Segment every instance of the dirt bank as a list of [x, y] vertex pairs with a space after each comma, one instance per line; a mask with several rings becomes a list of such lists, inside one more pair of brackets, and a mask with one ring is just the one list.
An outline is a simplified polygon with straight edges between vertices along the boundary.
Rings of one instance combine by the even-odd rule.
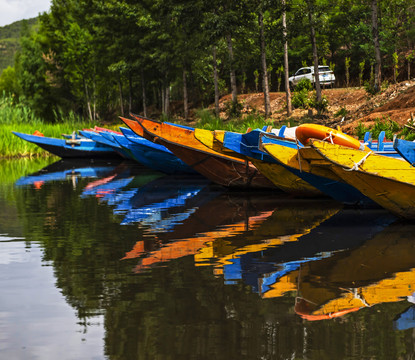
[[[321, 118], [313, 118], [313, 122], [323, 123], [329, 126], [336, 126], [340, 124], [345, 112], [346, 116], [341, 124], [344, 131], [351, 131], [361, 122], [370, 125], [377, 119], [389, 119], [395, 121], [401, 125], [405, 124], [411, 118], [411, 114], [415, 114], [415, 80], [411, 80], [391, 85], [379, 94], [375, 96], [369, 96], [363, 88], [347, 88], [323, 89], [323, 95], [327, 97], [329, 104], [328, 111], [325, 117]], [[243, 112], [248, 113], [256, 112], [263, 113], [264, 109], [263, 93], [255, 93], [251, 94], [240, 94], [237, 99], [244, 105]], [[270, 94], [271, 107], [272, 113], [271, 117], [274, 122], [281, 122], [287, 120], [285, 108], [285, 93], [279, 92]], [[295, 121], [303, 121], [307, 114], [307, 110], [299, 109], [294, 109], [291, 119]], [[220, 99], [220, 104], [222, 112], [220, 116], [226, 118], [225, 109], [225, 104], [231, 99], [231, 95], [226, 95]]]

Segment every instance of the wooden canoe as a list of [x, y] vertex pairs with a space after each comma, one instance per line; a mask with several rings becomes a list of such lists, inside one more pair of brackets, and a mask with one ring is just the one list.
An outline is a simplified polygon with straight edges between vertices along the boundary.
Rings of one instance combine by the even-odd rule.
[[[267, 153], [259, 149], [260, 138], [266, 133], [259, 130], [252, 130], [250, 133], [243, 134], [232, 132], [226, 132], [223, 141], [223, 147], [233, 151], [240, 156], [252, 162], [260, 172], [270, 180], [277, 187], [283, 191], [294, 196], [308, 197], [323, 196], [322, 192], [317, 189], [313, 186], [276, 161]], [[278, 142], [288, 147], [292, 146], [296, 147], [296, 143], [279, 137]]]
[[194, 135], [194, 129], [189, 127], [164, 122], [164, 123], [159, 122], [136, 115], [134, 115], [137, 121], [133, 124], [130, 122], [126, 123], [132, 130], [138, 134], [144, 130], [144, 137], [158, 143], [162, 144], [172, 152], [185, 163], [204, 176], [213, 182], [220, 185], [228, 187], [251, 188], [276, 188], [266, 177], [261, 174], [253, 164], [246, 160], [242, 160], [238, 157], [221, 154], [209, 148], [197, 140]]
[[316, 140], [311, 140], [311, 146], [326, 160], [326, 164], [322, 163], [321, 166], [329, 166], [331, 170], [349, 184], [353, 186], [365, 195], [386, 209], [399, 216], [410, 219], [415, 219], [415, 168], [405, 161], [400, 159], [387, 157], [373, 153], [369, 153]]
[[336, 200], [349, 205], [356, 205], [373, 206], [374, 202], [364, 195], [354, 187], [343, 181], [343, 179], [326, 167], [314, 166], [316, 162], [319, 164], [319, 158], [315, 156], [315, 151], [307, 146], [299, 149], [289, 148], [273, 143], [264, 143], [261, 147], [277, 161], [289, 168], [295, 173], [329, 196]]
[[16, 132], [12, 132], [17, 136], [40, 147], [53, 154], [62, 158], [109, 158], [120, 157], [120, 155], [114, 151], [114, 149], [110, 147], [85, 138], [65, 139], [52, 138], [33, 134], [34, 135]]

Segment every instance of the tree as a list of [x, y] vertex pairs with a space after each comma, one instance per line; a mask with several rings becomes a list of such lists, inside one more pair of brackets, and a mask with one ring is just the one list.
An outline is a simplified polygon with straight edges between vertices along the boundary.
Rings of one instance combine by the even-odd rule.
[[259, 9], [258, 14], [258, 22], [260, 30], [260, 39], [261, 57], [261, 61], [263, 77], [263, 88], [264, 98], [265, 118], [267, 118], [271, 115], [270, 98], [268, 80], [268, 75], [266, 57], [265, 41], [264, 34], [263, 9]]
[[371, 0], [372, 20], [372, 32], [374, 48], [375, 58], [375, 80], [374, 87], [376, 91], [380, 91], [381, 87], [382, 78], [381, 61], [381, 56], [379, 39], [378, 20], [378, 7], [377, 0]]
[[8, 66], [7, 68], [3, 70], [0, 76], [0, 96], [4, 95], [3, 94], [3, 93], [9, 96], [14, 96], [18, 97], [21, 91], [19, 88], [19, 84], [18, 84], [16, 72], [14, 67]]
[[284, 47], [284, 70], [285, 90], [286, 94], [287, 112], [287, 116], [290, 116], [292, 111], [291, 98], [290, 88], [289, 83], [289, 74], [288, 51], [287, 29], [286, 20], [286, 1], [282, 0], [282, 31]]
[[318, 103], [322, 101], [321, 93], [321, 89], [319, 75], [319, 68], [318, 70], [319, 61], [317, 49], [316, 38], [314, 19], [314, 0], [306, 0], [308, 9], [308, 16], [310, 27], [310, 38], [312, 46], [313, 55], [314, 73], [314, 77], [315, 81], [314, 83], [316, 90], [316, 102]]

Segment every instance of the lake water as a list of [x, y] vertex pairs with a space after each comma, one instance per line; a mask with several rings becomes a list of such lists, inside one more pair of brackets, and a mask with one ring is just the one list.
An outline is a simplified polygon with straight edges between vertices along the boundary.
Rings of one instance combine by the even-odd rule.
[[128, 162], [118, 163], [80, 161], [28, 160], [0, 161], [0, 359], [11, 359], [264, 359], [413, 359], [415, 355], [415, 225], [398, 219], [381, 209], [346, 209], [337, 203], [326, 199], [293, 199], [279, 193], [225, 191], [196, 176], [166, 176]]

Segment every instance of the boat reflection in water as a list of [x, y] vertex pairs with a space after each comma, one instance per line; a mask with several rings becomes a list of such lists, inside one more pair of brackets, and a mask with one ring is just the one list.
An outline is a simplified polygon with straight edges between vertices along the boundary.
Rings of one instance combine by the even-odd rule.
[[33, 186], [38, 189], [42, 187], [46, 183], [70, 180], [76, 188], [79, 178], [97, 178], [104, 177], [115, 170], [121, 163], [121, 160], [113, 160], [109, 161], [101, 159], [96, 159], [92, 160], [88, 159], [63, 159], [51, 164], [36, 172], [18, 179], [15, 183], [16, 186]]
[[[360, 245], [370, 236], [379, 231], [396, 218], [383, 210], [375, 211], [362, 216], [361, 212], [354, 210], [340, 210], [334, 207], [330, 208], [324, 202], [310, 201], [309, 202], [287, 203], [285, 208], [280, 206], [274, 212], [271, 221], [275, 224], [279, 224], [267, 241], [253, 246], [243, 248], [227, 254], [220, 254], [222, 250], [216, 251], [216, 256], [215, 270], [216, 274], [223, 274], [225, 282], [231, 284], [241, 280], [250, 285], [253, 291], [258, 292], [264, 298], [282, 296], [288, 292], [297, 290], [296, 273], [302, 264], [315, 261], [332, 256], [337, 252]], [[354, 223], [353, 227], [344, 228], [345, 223]], [[373, 223], [371, 227], [367, 226], [368, 221]], [[336, 232], [336, 228], [342, 230]]]
[[[257, 252], [295, 239], [298, 233], [308, 232], [310, 228], [315, 226], [341, 209], [338, 204], [329, 200], [315, 201], [301, 201], [297, 200], [271, 197], [266, 193], [243, 193], [227, 192], [204, 204], [199, 204], [193, 213], [183, 222], [173, 227], [169, 233], [157, 233], [157, 238], [163, 245], [150, 252], [145, 252], [142, 244], [128, 253], [124, 259], [143, 255], [134, 271], [140, 271], [156, 264], [193, 254], [196, 266], [214, 266], [215, 271], [218, 275], [222, 273], [223, 263], [227, 262], [229, 258], [240, 256], [248, 252]], [[315, 209], [317, 203], [321, 207]]]
[[415, 291], [415, 259], [413, 255], [415, 248], [413, 240], [413, 231], [408, 231], [408, 226], [415, 230], [414, 226], [406, 224], [403, 231], [401, 224], [393, 224], [357, 248], [336, 254], [329, 258], [318, 261], [303, 264], [296, 275], [297, 279], [292, 279], [297, 284], [298, 294], [295, 310], [300, 316], [308, 320], [318, 320], [336, 317], [367, 307], [382, 303], [400, 301], [412, 296]]
[[101, 201], [113, 206], [121, 202], [128, 200], [134, 193], [137, 187], [158, 178], [163, 175], [138, 165], [132, 166], [132, 162], [123, 162], [104, 177], [102, 177], [87, 184], [82, 191], [81, 198], [94, 197], [99, 198]]
[[134, 194], [128, 201], [116, 207], [115, 213], [123, 216], [122, 225], [133, 223], [139, 223], [147, 233], [170, 232], [176, 225], [180, 224], [194, 212], [196, 208], [205, 202], [219, 194], [217, 190], [210, 188], [210, 181], [198, 175], [191, 176], [187, 175], [169, 175], [157, 179], [148, 183], [141, 187], [137, 188]]
[[[394, 321], [394, 328], [397, 330], [406, 330], [411, 328], [415, 328], [415, 306], [413, 305], [412, 305], [399, 315]], [[408, 300], [409, 302], [414, 303], [414, 294], [410, 296], [409, 295]]]

